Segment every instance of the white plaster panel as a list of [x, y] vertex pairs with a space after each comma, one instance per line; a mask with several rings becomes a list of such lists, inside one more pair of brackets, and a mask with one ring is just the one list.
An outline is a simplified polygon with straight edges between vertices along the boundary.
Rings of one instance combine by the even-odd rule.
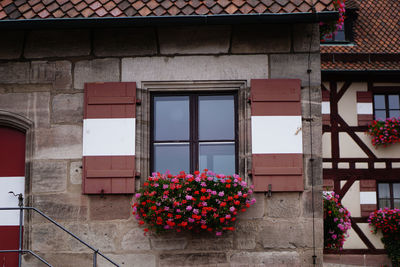
[[340, 157], [343, 158], [352, 158], [356, 157], [359, 158], [366, 158], [368, 157], [365, 153], [359, 146], [352, 138], [349, 134], [345, 133], [341, 132], [343, 133], [339, 133], [339, 149]]
[[268, 55], [230, 55], [228, 56], [186, 56], [164, 57], [146, 57], [126, 58], [122, 59], [122, 82], [134, 81], [140, 84], [144, 81], [158, 81], [201, 80], [248, 80], [257, 78], [262, 79], [268, 78]]
[[302, 125], [301, 116], [251, 116], [252, 134], [252, 154], [289, 153], [302, 153], [302, 131], [300, 130]]
[[323, 168], [326, 169], [331, 169], [332, 167], [332, 163], [330, 162], [323, 162]]
[[332, 157], [331, 150], [331, 134], [329, 133], [323, 133], [322, 136], [322, 152], [323, 158], [330, 158]]
[[[13, 191], [16, 195], [20, 193], [24, 194], [25, 182], [25, 177], [0, 177], [0, 207], [18, 207], [18, 198], [13, 195], [7, 192]], [[19, 225], [19, 210], [12, 210], [10, 211], [0, 211], [0, 226]]]
[[378, 158], [400, 158], [400, 143], [392, 144], [384, 148], [383, 147], [379, 148], [376, 148], [372, 145], [370, 136], [363, 132], [356, 132], [356, 133], [360, 138], [373, 152]]
[[322, 113], [323, 114], [330, 114], [330, 102], [328, 101], [322, 101], [321, 105]]
[[339, 163], [338, 164], [338, 168], [341, 169], [349, 169], [350, 167], [348, 162], [341, 162]]
[[[367, 83], [352, 83], [340, 100], [338, 104], [338, 110], [339, 114], [346, 122], [348, 124], [351, 126], [357, 126], [358, 124], [357, 111], [357, 92], [363, 92], [368, 90], [368, 86]], [[342, 88], [343, 84], [343, 83], [339, 84], [338, 85], [338, 90]]]
[[[360, 202], [360, 188], [359, 181], [355, 181], [344, 196], [342, 200], [342, 203], [344, 207], [348, 209], [352, 216], [356, 217], [360, 217], [361, 215]], [[346, 182], [347, 181], [341, 181], [341, 188], [343, 187]]]
[[367, 115], [373, 114], [373, 107], [372, 103], [357, 103], [357, 113], [360, 114], [369, 114]]
[[384, 162], [375, 162], [374, 164], [374, 168], [379, 169], [385, 169], [386, 167], [386, 163]]
[[360, 204], [377, 204], [376, 197], [377, 199], [376, 192], [360, 192]]
[[122, 156], [135, 155], [135, 118], [120, 118], [118, 119], [85, 119], [83, 129], [83, 156]]
[[384, 249], [384, 245], [381, 241], [381, 239], [383, 236], [381, 231], [377, 232], [376, 234], [372, 233], [371, 234], [372, 227], [370, 227], [368, 223], [359, 223], [357, 224], [362, 231], [371, 243], [378, 249]]
[[364, 243], [359, 237], [357, 233], [352, 229], [351, 228], [348, 232], [349, 236], [344, 243], [343, 248], [346, 249], [367, 249], [367, 247]]
[[364, 162], [356, 162], [355, 165], [356, 168], [359, 169], [368, 169], [368, 163]]

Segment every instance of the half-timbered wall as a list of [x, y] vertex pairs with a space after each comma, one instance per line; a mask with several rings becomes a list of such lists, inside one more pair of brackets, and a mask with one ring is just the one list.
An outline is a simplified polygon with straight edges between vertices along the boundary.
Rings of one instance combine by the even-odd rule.
[[[387, 147], [375, 148], [371, 142], [371, 137], [366, 134], [368, 123], [372, 122], [373, 116], [373, 93], [388, 91], [400, 93], [400, 83], [364, 82], [339, 79], [323, 82], [322, 93], [324, 102], [322, 109], [323, 116], [325, 116], [323, 124], [322, 148], [323, 152], [323, 173], [325, 190], [333, 190], [340, 195], [342, 204], [352, 213], [352, 227], [349, 237], [344, 244], [344, 250], [339, 254], [358, 254], [357, 258], [363, 255], [380, 254], [385, 254], [379, 235], [372, 234], [367, 222], [367, 218], [371, 212], [377, 209], [377, 182], [387, 182], [400, 181], [400, 144], [394, 144]], [[381, 261], [387, 260], [383, 255]]]

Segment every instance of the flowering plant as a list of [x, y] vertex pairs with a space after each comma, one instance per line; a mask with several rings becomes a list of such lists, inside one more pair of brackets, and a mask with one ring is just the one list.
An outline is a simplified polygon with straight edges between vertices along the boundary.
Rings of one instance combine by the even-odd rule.
[[323, 194], [324, 206], [324, 247], [330, 249], [337, 249], [342, 250], [344, 242], [348, 236], [347, 231], [351, 228], [350, 213], [347, 209], [343, 207], [339, 201], [339, 195], [337, 195], [333, 192], [327, 192]]
[[389, 118], [383, 121], [379, 120], [374, 120], [371, 125], [369, 125], [367, 134], [372, 135], [372, 144], [376, 147], [382, 145], [385, 147], [389, 144], [397, 143], [400, 142], [400, 118]]
[[207, 231], [214, 232], [217, 236], [221, 235], [224, 231], [233, 231], [236, 218], [239, 211], [244, 212], [251, 204], [255, 203], [255, 199], [249, 199], [252, 191], [242, 179], [237, 175], [230, 176], [216, 175], [209, 171], [205, 170], [201, 175], [197, 170], [194, 175], [183, 172], [175, 176], [168, 174], [153, 173], [153, 174], [135, 196], [137, 201], [133, 206], [133, 213], [139, 221], [139, 225], [147, 224], [148, 228], [143, 229], [146, 232], [150, 231], [158, 233], [170, 230], [178, 232], [185, 230]]
[[320, 22], [320, 39], [323, 43], [325, 37], [326, 38], [330, 38], [332, 37], [332, 33], [338, 30], [343, 28], [345, 16], [344, 17], [345, 11], [345, 0], [334, 0], [333, 3], [334, 7], [339, 13], [339, 17], [337, 21], [329, 22]]
[[368, 219], [369, 224], [374, 227], [372, 233], [377, 233], [380, 229], [382, 232], [383, 236], [381, 239], [385, 246], [385, 248], [391, 261], [393, 266], [400, 266], [400, 209], [396, 209], [383, 208], [385, 209], [380, 209], [371, 213]]

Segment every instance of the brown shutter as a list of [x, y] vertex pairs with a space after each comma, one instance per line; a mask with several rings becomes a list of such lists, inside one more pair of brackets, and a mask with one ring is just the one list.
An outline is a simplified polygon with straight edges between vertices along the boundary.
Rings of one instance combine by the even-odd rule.
[[[357, 92], [357, 112], [358, 126], [366, 126], [370, 124], [373, 120], [373, 112], [372, 110], [373, 96], [372, 92]], [[362, 105], [369, 105], [370, 107], [370, 111], [363, 109], [359, 107], [360, 103]]]
[[268, 191], [270, 187], [272, 191], [304, 191], [303, 178], [303, 165], [302, 144], [301, 121], [301, 97], [300, 95], [301, 81], [296, 79], [256, 79], [251, 81], [251, 104], [252, 126], [252, 172], [255, 191]]
[[130, 82], [124, 82], [122, 83], [93, 83], [85, 85], [84, 137], [83, 172], [83, 192], [86, 194], [126, 194], [135, 192], [135, 147], [136, 87], [136, 83]]
[[[361, 215], [363, 217], [367, 217], [369, 216], [371, 212], [373, 212], [377, 209], [376, 198], [376, 190], [377, 192], [376, 180], [370, 179], [366, 180], [360, 180], [360, 196], [361, 204], [360, 203]], [[372, 195], [375, 195], [375, 200], [371, 199], [363, 200], [365, 197], [361, 196], [361, 194], [365, 193], [366, 192], [372, 193]], [[375, 202], [375, 204], [373, 203], [371, 202]]]

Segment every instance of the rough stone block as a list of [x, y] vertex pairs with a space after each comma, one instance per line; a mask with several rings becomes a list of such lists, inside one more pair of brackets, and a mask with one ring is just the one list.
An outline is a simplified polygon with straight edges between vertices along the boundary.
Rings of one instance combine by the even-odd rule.
[[[308, 66], [308, 54], [304, 53], [305, 54], [272, 54], [270, 57], [270, 66], [271, 70], [270, 74], [270, 78], [291, 79], [301, 79], [303, 86], [308, 86], [308, 76], [307, 72]], [[313, 53], [310, 57], [312, 70], [311, 75], [311, 86], [319, 86], [321, 82], [320, 65], [320, 57], [319, 53]]]
[[178, 233], [165, 233], [163, 234], [155, 235], [150, 238], [151, 245], [153, 249], [158, 250], [172, 250], [185, 249], [187, 245], [187, 237], [184, 236]]
[[253, 196], [256, 199], [256, 203], [249, 208], [244, 212], [239, 213], [238, 219], [252, 219], [261, 218], [264, 216], [265, 204], [265, 198], [264, 193], [254, 193]]
[[160, 46], [160, 54], [214, 54], [227, 53], [229, 49], [230, 35], [230, 26], [214, 26], [192, 26], [170, 27], [162, 27], [158, 30]]
[[[313, 266], [313, 257], [314, 253], [313, 249], [306, 249], [301, 252], [301, 266]], [[323, 251], [322, 246], [321, 248], [317, 248], [315, 251], [316, 261], [316, 266], [323, 266]]]
[[278, 252], [240, 252], [232, 254], [230, 258], [230, 263], [232, 267], [245, 266], [289, 266], [293, 267], [298, 266], [302, 266], [300, 262], [300, 257], [298, 253], [294, 251], [280, 251]]
[[88, 60], [80, 61], [75, 64], [74, 73], [74, 89], [83, 89], [85, 83], [96, 82], [114, 82], [119, 81], [120, 77], [120, 63], [119, 59], [111, 58], [103, 59]]
[[260, 222], [257, 220], [249, 220], [247, 221], [238, 221], [236, 224], [236, 230], [234, 233], [234, 241], [235, 249], [255, 249], [257, 246], [256, 238], [261, 228]]
[[121, 29], [103, 29], [95, 31], [94, 36], [94, 54], [97, 56], [132, 56], [153, 55], [157, 53], [156, 33], [154, 29], [150, 28], [125, 28]]
[[201, 56], [169, 57], [146, 57], [128, 58], [122, 59], [122, 81], [135, 81], [139, 84], [143, 81], [171, 81], [184, 80], [188, 81], [197, 80], [246, 80], [250, 83], [250, 79], [261, 78], [268, 78], [268, 55], [232, 55], [230, 56]]
[[[87, 219], [88, 204], [86, 196], [79, 195], [63, 194], [52, 194], [48, 195], [33, 195], [33, 206], [37, 208], [42, 211], [53, 219], [57, 221], [82, 221]], [[39, 215], [35, 214], [33, 217], [33, 222], [36, 223], [46, 221]]]
[[66, 190], [67, 178], [67, 161], [42, 161], [32, 161], [32, 177], [31, 175], [32, 182], [32, 193], [45, 192], [53, 192], [62, 191]]
[[29, 81], [29, 62], [11, 62], [7, 63], [0, 63], [0, 83], [28, 83]]
[[24, 54], [25, 58], [36, 58], [59, 57], [85, 56], [90, 54], [90, 37], [89, 30], [83, 30], [70, 29], [66, 30], [36, 30], [32, 31], [28, 34], [26, 46]]
[[318, 218], [322, 218], [323, 214], [323, 205], [322, 194], [322, 190], [321, 186], [314, 188], [314, 209], [312, 206], [312, 191], [305, 191], [303, 192], [301, 197], [302, 209], [302, 215], [303, 217], [307, 217], [309, 218], [313, 216], [313, 208], [314, 210], [314, 216]]
[[123, 229], [126, 231], [120, 231], [122, 238], [121, 244], [122, 250], [130, 251], [143, 250], [150, 250], [150, 242], [149, 237], [145, 236], [144, 233], [143, 229], [134, 227], [134, 222], [130, 223], [128, 223], [129, 228], [127, 229]]
[[89, 196], [90, 202], [90, 220], [103, 220], [124, 219], [128, 219], [132, 211], [131, 208], [132, 196], [128, 195], [129, 196], [123, 195], [109, 195], [104, 197], [98, 196]]
[[15, 59], [21, 57], [23, 45], [24, 31], [18, 30], [2, 30], [1, 35], [2, 33], [2, 39], [0, 43], [0, 59]]
[[[93, 256], [91, 253], [40, 253], [40, 256], [50, 263], [52, 266], [63, 267], [92, 266]], [[22, 266], [27, 267], [42, 267], [45, 265], [29, 253], [23, 256]]]
[[257, 25], [250, 27], [248, 25], [240, 26], [236, 26], [233, 30], [232, 45], [231, 49], [232, 53], [267, 53], [286, 52], [290, 52], [291, 42], [290, 25], [275, 25], [272, 24], [268, 25]]
[[50, 128], [41, 128], [36, 130], [34, 134], [35, 138], [34, 151], [34, 159], [77, 159], [82, 157], [82, 126], [68, 125], [57, 125]]
[[[312, 247], [312, 221], [284, 221], [281, 220], [277, 221], [263, 221], [263, 227], [258, 237], [258, 239], [266, 250], [268, 248], [278, 249], [276, 248], [289, 249], [309, 247]], [[319, 226], [316, 224], [316, 228]]]
[[206, 265], [206, 266], [210, 265], [214, 266], [218, 264], [222, 264], [227, 263], [227, 257], [225, 253], [192, 253], [188, 254], [161, 254], [159, 257], [159, 264], [164, 267], [171, 266], [197, 266], [202, 265], [200, 266]]
[[78, 185], [82, 184], [82, 161], [79, 161], [75, 162], [71, 162], [70, 165], [70, 183], [74, 185]]
[[296, 193], [273, 193], [271, 197], [267, 199], [267, 205], [266, 216], [273, 218], [297, 218], [300, 214], [300, 197], [299, 193], [295, 192]]
[[31, 61], [30, 78], [30, 83], [51, 83], [55, 89], [63, 90], [61, 89], [70, 89], [72, 84], [72, 79], [71, 62], [67, 61]]
[[213, 233], [192, 233], [192, 237], [189, 241], [187, 248], [188, 250], [203, 251], [217, 251], [228, 250], [233, 249], [234, 243], [233, 241], [235, 236], [231, 233], [223, 233], [223, 235], [218, 237]]
[[36, 127], [49, 127], [50, 119], [49, 105], [50, 97], [50, 92], [36, 92], [34, 93], [16, 93], [0, 94], [0, 105], [1, 109], [21, 115], [33, 121]]
[[52, 100], [52, 123], [81, 123], [83, 120], [83, 102], [84, 96], [80, 93], [78, 94], [59, 94], [54, 96]]
[[50, 84], [0, 84], [0, 92], [5, 93], [12, 93], [10, 92], [16, 93], [20, 93], [24, 92], [28, 93], [35, 92], [50, 92], [53, 88], [54, 87]]
[[[107, 254], [112, 260], [121, 266], [132, 267], [153, 267], [157, 266], [156, 261], [156, 257], [155, 255], [147, 254], [126, 254], [122, 255], [112, 254]], [[98, 266], [101, 267], [106, 267], [111, 266], [110, 263], [105, 260], [101, 258], [99, 258], [98, 262]]]
[[320, 42], [319, 27], [317, 23], [312, 24], [298, 23], [293, 25], [293, 46], [294, 52], [309, 52], [310, 50], [310, 42], [312, 42], [311, 47], [311, 51], [314, 52], [318, 52], [320, 48]]

